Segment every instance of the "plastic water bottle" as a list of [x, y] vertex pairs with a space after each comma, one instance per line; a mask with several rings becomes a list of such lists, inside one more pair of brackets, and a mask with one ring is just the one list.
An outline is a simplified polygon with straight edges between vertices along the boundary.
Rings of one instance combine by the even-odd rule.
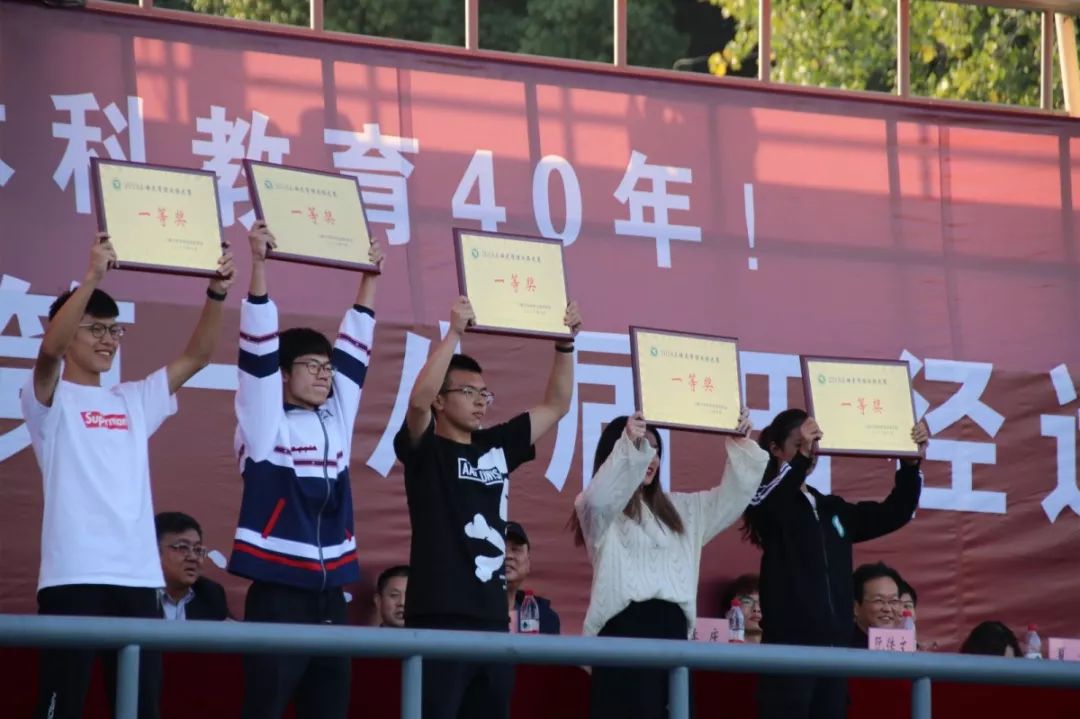
[[745, 643], [745, 619], [741, 607], [741, 602], [737, 599], [733, 599], [727, 616], [728, 624], [728, 643]]
[[1029, 624], [1024, 639], [1024, 657], [1030, 659], [1042, 659], [1042, 651], [1041, 640], [1037, 632], [1037, 626], [1034, 624]]
[[526, 634], [540, 634], [540, 615], [539, 606], [533, 591], [527, 589], [518, 614], [519, 622], [519, 633]]
[[912, 631], [914, 633], [916, 629], [915, 621], [911, 610], [903, 610], [899, 628]]

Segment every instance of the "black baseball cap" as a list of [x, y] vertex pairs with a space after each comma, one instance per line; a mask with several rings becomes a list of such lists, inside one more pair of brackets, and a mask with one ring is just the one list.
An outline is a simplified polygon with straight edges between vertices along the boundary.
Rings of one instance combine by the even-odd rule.
[[505, 534], [506, 538], [527, 545], [525, 546], [530, 546], [528, 536], [524, 529], [519, 523], [510, 521], [506, 525]]

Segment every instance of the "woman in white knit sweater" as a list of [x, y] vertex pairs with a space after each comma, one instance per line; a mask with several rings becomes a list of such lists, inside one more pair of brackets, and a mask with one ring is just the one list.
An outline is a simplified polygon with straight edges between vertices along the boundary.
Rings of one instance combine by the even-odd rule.
[[[570, 524], [579, 545], [585, 545], [593, 567], [592, 593], [584, 625], [585, 635], [687, 639], [695, 622], [700, 559], [703, 545], [739, 518], [759, 486], [769, 455], [745, 436], [751, 428], [745, 408], [740, 416], [739, 430], [744, 436], [726, 440], [728, 458], [721, 484], [707, 491], [664, 494], [657, 477], [662, 449], [658, 433], [639, 414], [614, 419], [605, 429], [597, 445], [593, 477], [587, 489], [577, 497]], [[647, 719], [667, 717], [667, 671], [594, 667], [591, 682], [590, 716]]]

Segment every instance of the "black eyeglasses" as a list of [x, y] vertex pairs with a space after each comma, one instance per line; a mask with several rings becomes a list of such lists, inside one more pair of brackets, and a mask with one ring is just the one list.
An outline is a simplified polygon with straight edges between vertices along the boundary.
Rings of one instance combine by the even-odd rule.
[[107, 325], [102, 323], [88, 323], [77, 325], [81, 328], [87, 328], [93, 337], [97, 339], [102, 339], [107, 331], [113, 339], [119, 340], [126, 334], [126, 327], [122, 325], [118, 324]]
[[292, 366], [295, 367], [298, 365], [306, 368], [309, 374], [316, 377], [324, 373], [332, 377], [336, 371], [331, 362], [320, 362], [316, 360], [296, 361]]
[[167, 548], [178, 554], [181, 554], [185, 556], [190, 555], [197, 559], [203, 559], [208, 555], [208, 550], [202, 545], [194, 545], [182, 542], [166, 545]]
[[457, 392], [461, 393], [467, 401], [475, 402], [476, 398], [482, 398], [485, 404], [489, 406], [493, 404], [495, 397], [494, 393], [485, 389], [480, 389], [470, 386], [463, 386], [465, 387], [445, 389], [440, 394], [447, 394]]

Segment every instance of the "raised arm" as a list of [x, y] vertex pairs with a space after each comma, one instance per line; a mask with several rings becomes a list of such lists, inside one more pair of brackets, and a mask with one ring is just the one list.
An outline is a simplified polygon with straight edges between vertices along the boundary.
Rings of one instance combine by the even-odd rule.
[[[553, 428], [557, 423], [570, 409], [574, 385], [574, 344], [572, 340], [568, 342], [560, 341], [555, 344], [555, 355], [543, 401], [529, 410], [531, 426], [531, 441], [534, 445], [538, 440]], [[564, 316], [564, 324], [570, 329], [572, 338], [577, 336], [582, 325], [580, 312], [576, 302], [570, 302]]]
[[[360, 281], [354, 305], [345, 314], [334, 343], [332, 361], [335, 371], [333, 382], [334, 391], [330, 400], [336, 407], [350, 445], [352, 433], [371, 356], [375, 325], [374, 302], [378, 274], [364, 273]], [[384, 257], [378, 241], [373, 240], [369, 250], [369, 260], [381, 268]]]
[[814, 418], [809, 417], [800, 428], [800, 440], [799, 449], [787, 464], [783, 465], [778, 474], [768, 482], [761, 485], [751, 500], [750, 506], [758, 516], [774, 516], [782, 521], [797, 503], [805, 501], [800, 495], [807, 476], [811, 470], [817, 443], [823, 435]]
[[[697, 532], [703, 544], [708, 542], [738, 519], [742, 514], [758, 489], [769, 458], [768, 453], [747, 437], [752, 429], [748, 411], [745, 407], [741, 412], [738, 429], [743, 436], [726, 440], [727, 459], [720, 484], [709, 490], [681, 496], [690, 507], [694, 522], [693, 531]], [[673, 500], [680, 497], [672, 494]]]
[[616, 442], [610, 454], [589, 482], [588, 487], [575, 499], [575, 507], [586, 543], [590, 550], [598, 544], [611, 524], [624, 509], [632, 496], [645, 480], [647, 468], [657, 452], [645, 439], [646, 423], [639, 411], [628, 419], [626, 429]]
[[468, 325], [475, 321], [475, 314], [467, 297], [461, 296], [455, 302], [451, 309], [450, 326], [446, 335], [432, 352], [418, 375], [410, 395], [406, 418], [410, 441], [415, 445], [431, 423], [431, 407], [441, 388], [456, 347]]
[[912, 437], [919, 449], [919, 457], [915, 459], [905, 458], [896, 473], [894, 488], [882, 502], [864, 502], [848, 505], [845, 522], [850, 528], [853, 543], [868, 541], [888, 534], [901, 528], [911, 520], [917, 508], [922, 486], [921, 461], [924, 457], [929, 438], [929, 432], [925, 422], [919, 422], [912, 430]]
[[91, 248], [89, 266], [82, 282], [50, 321], [40, 346], [33, 370], [34, 391], [37, 401], [44, 406], [51, 406], [60, 374], [63, 358], [75, 336], [91, 296], [109, 268], [115, 266], [117, 258], [107, 233], [97, 233]]
[[195, 329], [183, 353], [167, 365], [167, 378], [170, 395], [174, 393], [195, 374], [210, 362], [220, 334], [224, 300], [235, 276], [235, 269], [232, 255], [228, 248], [228, 243], [223, 243], [223, 254], [218, 260], [217, 275], [210, 280], [206, 293], [207, 297]]
[[257, 461], [264, 459], [273, 451], [280, 417], [283, 411], [283, 390], [279, 364], [278, 316], [275, 304], [269, 299], [265, 271], [266, 251], [276, 245], [274, 239], [263, 221], [257, 221], [249, 234], [252, 265], [248, 296], [241, 304], [238, 365], [238, 387], [235, 399], [235, 408], [241, 437], [246, 446], [247, 453]]

